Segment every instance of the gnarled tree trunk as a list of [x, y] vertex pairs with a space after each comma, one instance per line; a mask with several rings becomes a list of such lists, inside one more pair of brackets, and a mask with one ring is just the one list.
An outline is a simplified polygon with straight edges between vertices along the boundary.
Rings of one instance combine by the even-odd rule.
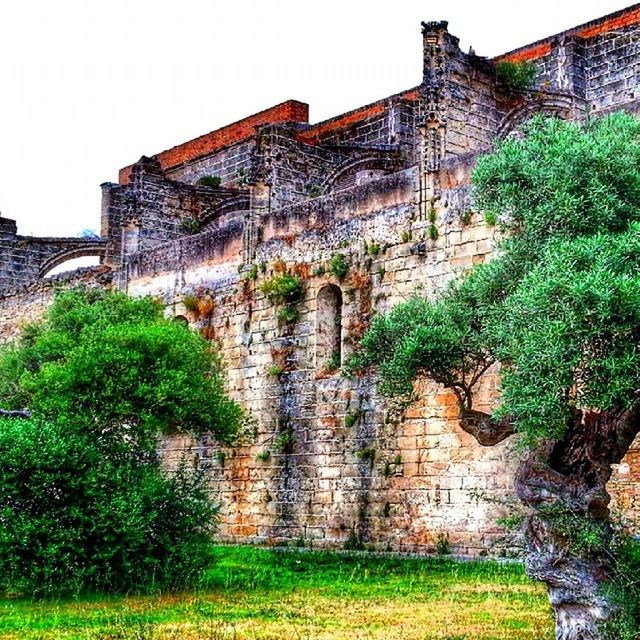
[[[615, 615], [616, 610], [603, 588], [612, 578], [611, 558], [605, 550], [580, 553], [574, 548], [565, 528], [551, 515], [559, 510], [576, 518], [600, 525], [604, 537], [611, 536], [608, 507], [610, 499], [606, 486], [611, 476], [613, 464], [619, 463], [640, 431], [640, 402], [630, 409], [613, 412], [576, 411], [564, 437], [558, 441], [548, 441], [539, 446], [522, 462], [516, 477], [516, 488], [519, 499], [532, 510], [525, 523], [524, 531], [527, 543], [526, 571], [529, 576], [546, 584], [556, 620], [556, 640], [601, 640], [601, 624]], [[492, 445], [505, 439], [513, 430], [506, 421], [495, 421], [490, 416], [474, 411], [461, 411], [461, 426], [482, 444]]]

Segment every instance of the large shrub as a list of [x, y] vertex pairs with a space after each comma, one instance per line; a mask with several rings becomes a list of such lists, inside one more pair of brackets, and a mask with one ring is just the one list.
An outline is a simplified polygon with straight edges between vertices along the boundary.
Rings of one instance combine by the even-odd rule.
[[214, 508], [207, 498], [203, 475], [184, 464], [174, 473], [164, 471], [156, 451], [161, 433], [214, 433], [220, 440], [231, 442], [241, 421], [241, 411], [223, 393], [220, 358], [203, 339], [181, 324], [162, 318], [162, 307], [149, 299], [132, 300], [121, 294], [78, 290], [60, 294], [43, 322], [26, 328], [18, 344], [6, 350], [0, 358], [0, 405], [11, 408], [29, 406], [30, 419], [0, 419], [0, 587], [4, 592], [47, 593], [91, 588], [115, 591], [178, 587], [190, 582], [207, 560]]

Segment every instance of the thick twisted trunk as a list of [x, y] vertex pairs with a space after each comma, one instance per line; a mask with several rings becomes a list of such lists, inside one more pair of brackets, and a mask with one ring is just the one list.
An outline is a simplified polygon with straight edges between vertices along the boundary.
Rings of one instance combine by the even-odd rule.
[[[522, 463], [516, 477], [516, 488], [519, 498], [531, 511], [524, 528], [527, 544], [526, 570], [529, 576], [546, 584], [556, 619], [556, 640], [601, 640], [601, 624], [617, 613], [603, 588], [612, 578], [611, 558], [606, 549], [607, 538], [611, 536], [608, 505], [610, 500], [606, 487], [612, 472], [611, 464], [619, 463], [640, 431], [640, 401], [630, 409], [616, 412], [576, 411], [564, 437], [559, 441], [549, 441], [536, 448]], [[515, 431], [507, 420], [495, 421], [490, 416], [478, 412], [462, 411], [460, 426], [484, 445], [496, 444]], [[596, 528], [605, 544], [600, 548], [585, 548], [575, 544], [583, 525]]]

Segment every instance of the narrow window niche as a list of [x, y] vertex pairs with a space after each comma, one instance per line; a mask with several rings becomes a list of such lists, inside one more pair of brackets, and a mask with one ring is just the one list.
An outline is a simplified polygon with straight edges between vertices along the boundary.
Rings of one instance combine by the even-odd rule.
[[317, 296], [316, 317], [316, 369], [324, 371], [333, 371], [341, 368], [343, 355], [342, 340], [342, 321], [343, 299], [341, 288], [333, 284], [328, 284], [321, 288]]

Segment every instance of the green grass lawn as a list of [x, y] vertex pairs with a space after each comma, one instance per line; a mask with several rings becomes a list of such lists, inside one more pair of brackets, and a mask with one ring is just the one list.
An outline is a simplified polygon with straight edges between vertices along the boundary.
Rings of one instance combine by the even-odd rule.
[[110, 597], [91, 596], [57, 601], [0, 600], [0, 639], [5, 640], [49, 640], [53, 639], [112, 640], [288, 640], [436, 640], [552, 639], [552, 614], [543, 588], [527, 580], [520, 565], [489, 562], [459, 562], [444, 558], [421, 559], [338, 554], [325, 552], [295, 552], [261, 548], [216, 547], [214, 562], [198, 592], [144, 596]]

